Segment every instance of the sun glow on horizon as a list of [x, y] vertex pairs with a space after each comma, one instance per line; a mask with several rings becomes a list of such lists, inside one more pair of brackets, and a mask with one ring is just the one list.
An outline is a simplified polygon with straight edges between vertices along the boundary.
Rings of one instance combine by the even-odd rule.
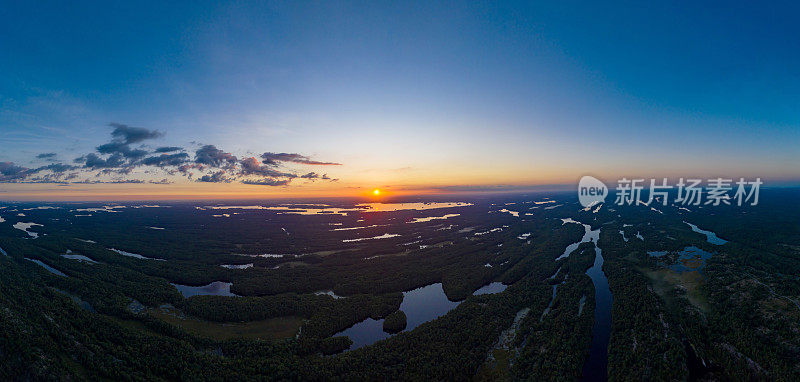
[[379, 196], [381, 193], [382, 192], [378, 189], [374, 189], [372, 193], [374, 194], [372, 195]]

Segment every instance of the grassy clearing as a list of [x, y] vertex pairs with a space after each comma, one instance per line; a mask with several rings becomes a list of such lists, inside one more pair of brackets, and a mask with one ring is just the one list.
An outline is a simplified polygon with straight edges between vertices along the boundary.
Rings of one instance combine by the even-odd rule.
[[164, 321], [181, 327], [191, 333], [216, 340], [225, 340], [235, 338], [264, 339], [281, 339], [293, 337], [297, 334], [302, 324], [302, 318], [293, 316], [275, 318], [251, 322], [221, 323], [212, 322], [184, 316], [179, 310], [171, 307], [163, 307], [149, 310], [150, 315]]
[[704, 312], [708, 312], [709, 308], [707, 300], [699, 288], [704, 282], [703, 276], [697, 271], [689, 271], [680, 273], [669, 269], [661, 269], [654, 271], [644, 269], [640, 269], [650, 280], [656, 293], [663, 297], [668, 297], [667, 292], [678, 286], [683, 287], [686, 291], [686, 296], [689, 302]]
[[504, 349], [493, 349], [492, 352], [493, 359], [489, 360], [483, 364], [476, 374], [475, 379], [477, 381], [487, 381], [510, 380], [510, 366], [511, 355], [509, 351]]

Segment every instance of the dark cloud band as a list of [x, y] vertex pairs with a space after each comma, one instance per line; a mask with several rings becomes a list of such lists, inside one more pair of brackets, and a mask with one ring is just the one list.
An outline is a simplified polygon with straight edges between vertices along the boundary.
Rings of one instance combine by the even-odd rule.
[[[74, 164], [54, 163], [32, 169], [20, 166], [12, 162], [0, 162], [0, 182], [67, 183], [146, 183], [139, 179], [124, 179], [139, 167], [150, 168], [144, 172], [163, 170], [170, 176], [180, 176], [200, 182], [217, 183], [228, 183], [236, 181], [249, 185], [283, 186], [289, 185], [293, 179], [337, 181], [327, 176], [311, 172], [300, 175], [282, 167], [286, 164], [319, 165], [324, 166], [341, 164], [313, 160], [307, 156], [294, 153], [275, 153], [267, 152], [261, 155], [261, 161], [253, 157], [242, 159], [211, 144], [203, 145], [195, 151], [193, 156], [184, 148], [176, 146], [163, 146], [150, 151], [143, 142], [163, 137], [164, 132], [112, 122], [111, 141], [96, 147], [95, 151], [76, 158]], [[55, 163], [56, 153], [41, 153], [35, 158]], [[85, 178], [93, 174], [95, 179], [105, 174], [117, 178], [110, 181]], [[165, 178], [159, 181], [148, 181], [154, 184], [171, 184], [171, 179]], [[196, 178], [193, 172], [200, 172]], [[132, 144], [139, 144], [135, 149]], [[79, 180], [82, 174], [84, 179]]]

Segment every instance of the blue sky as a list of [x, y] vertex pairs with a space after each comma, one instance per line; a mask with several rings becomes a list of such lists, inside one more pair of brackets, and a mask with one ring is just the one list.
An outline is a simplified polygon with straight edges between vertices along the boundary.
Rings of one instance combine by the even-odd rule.
[[1, 7], [0, 21], [0, 159], [33, 168], [37, 153], [54, 152], [66, 163], [108, 141], [112, 122], [158, 130], [167, 134], [152, 145], [172, 145], [213, 144], [242, 157], [268, 152], [291, 152], [343, 164], [332, 170], [343, 184], [413, 186], [434, 185], [570, 183], [586, 173], [613, 179], [620, 176], [739, 176], [800, 181], [800, 7], [794, 3], [597, 3], [559, 2], [539, 3], [389, 2], [161, 3], [14, 2]]

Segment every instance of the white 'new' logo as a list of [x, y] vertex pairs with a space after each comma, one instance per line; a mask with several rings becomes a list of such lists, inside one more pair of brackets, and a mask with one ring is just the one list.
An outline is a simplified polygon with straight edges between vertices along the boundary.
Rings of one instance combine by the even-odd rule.
[[608, 194], [608, 189], [603, 182], [591, 176], [584, 176], [579, 180], [578, 190], [579, 202], [584, 207], [588, 207], [603, 202]]

